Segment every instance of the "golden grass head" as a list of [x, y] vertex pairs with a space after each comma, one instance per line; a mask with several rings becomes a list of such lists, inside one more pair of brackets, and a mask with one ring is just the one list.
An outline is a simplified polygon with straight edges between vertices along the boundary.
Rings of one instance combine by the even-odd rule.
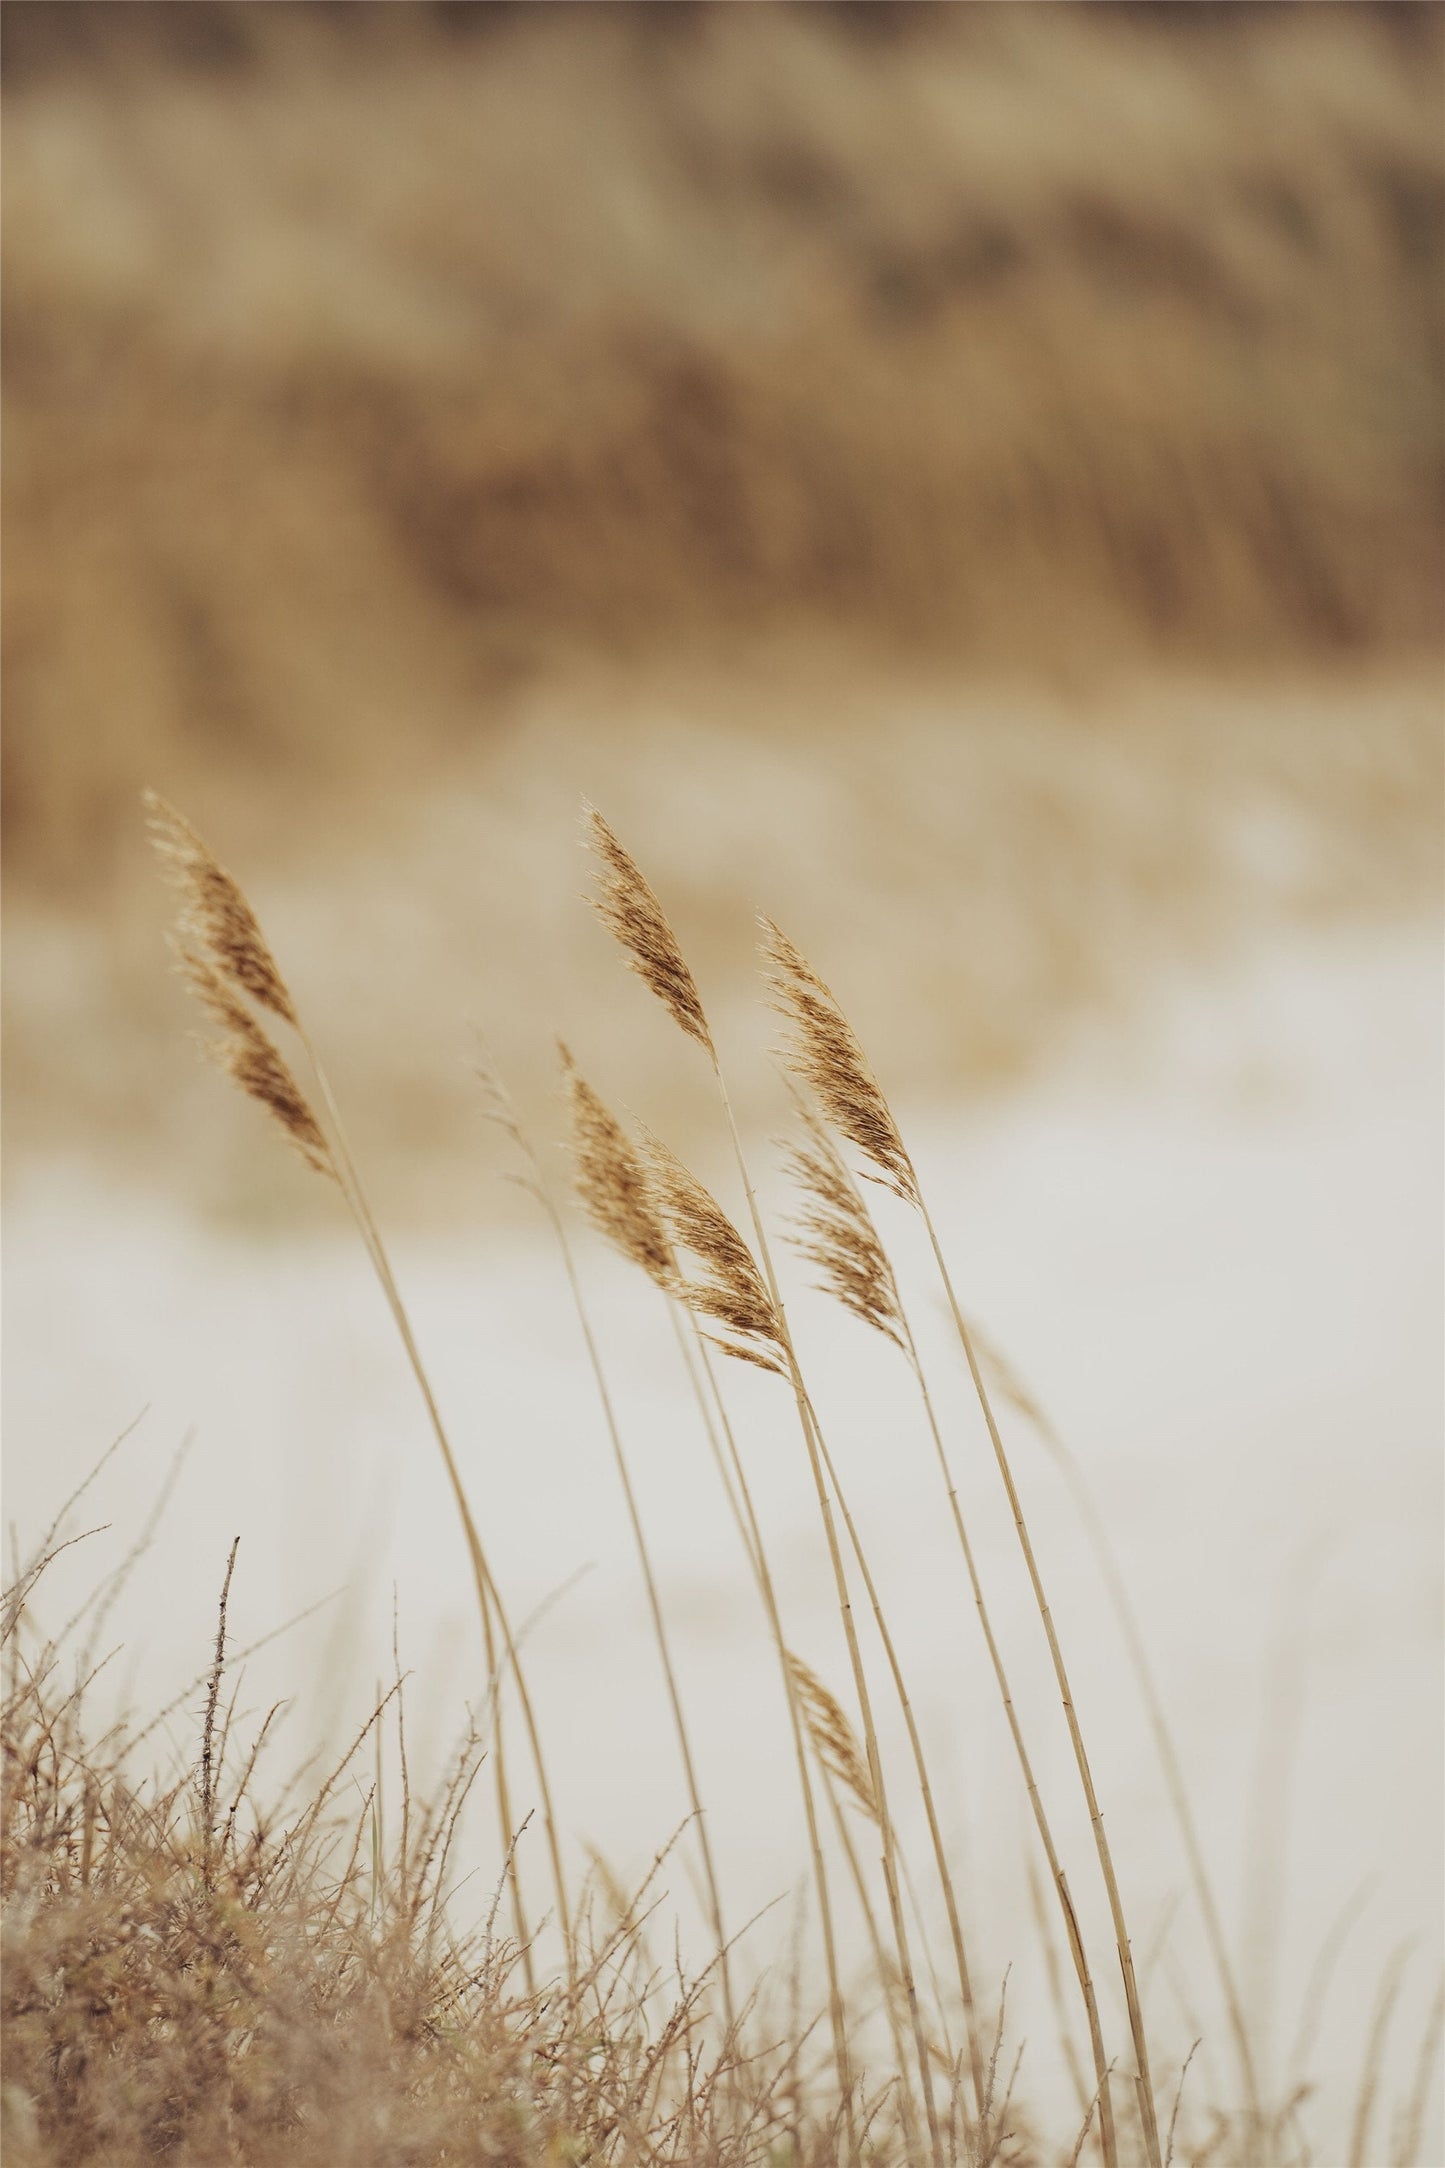
[[761, 917], [762, 951], [770, 1002], [791, 1028], [783, 1059], [792, 1075], [811, 1092], [828, 1122], [852, 1143], [874, 1169], [876, 1176], [902, 1200], [918, 1205], [917, 1179], [897, 1125], [857, 1038], [833, 994], [794, 945], [769, 918]]
[[813, 1747], [825, 1769], [846, 1790], [869, 1819], [877, 1823], [880, 1818], [876, 1794], [859, 1741], [841, 1705], [807, 1664], [791, 1651], [785, 1651], [788, 1673]]
[[589, 806], [584, 813], [588, 842], [600, 863], [601, 881], [593, 906], [626, 953], [630, 966], [667, 1008], [680, 1028], [714, 1058], [714, 1048], [698, 991], [674, 933], [651, 886], [599, 812]]
[[730, 1355], [781, 1375], [786, 1373], [786, 1343], [781, 1319], [746, 1242], [704, 1185], [657, 1138], [647, 1138], [647, 1156], [655, 1196], [669, 1226], [675, 1246], [698, 1260], [705, 1275], [699, 1280], [681, 1279], [677, 1291], [696, 1317], [720, 1325], [729, 1336], [714, 1343]]
[[577, 1192], [594, 1226], [610, 1244], [643, 1270], [665, 1294], [680, 1292], [675, 1253], [646, 1165], [620, 1123], [581, 1074], [564, 1044], [560, 1048], [572, 1122], [572, 1156]]
[[180, 942], [176, 945], [180, 967], [195, 998], [220, 1034], [208, 1044], [210, 1053], [224, 1071], [277, 1121], [310, 1166], [317, 1172], [336, 1180], [337, 1172], [330, 1146], [297, 1080], [274, 1044], [209, 956]]
[[151, 838], [181, 899], [180, 937], [188, 948], [207, 952], [217, 969], [258, 1004], [296, 1029], [299, 1023], [291, 996], [255, 915], [238, 882], [221, 865], [200, 836], [174, 807], [152, 790], [142, 794]]
[[790, 1223], [799, 1231], [789, 1237], [792, 1246], [821, 1273], [820, 1290], [833, 1296], [859, 1319], [901, 1347], [905, 1346], [900, 1308], [893, 1273], [866, 1204], [823, 1123], [809, 1107], [800, 1106], [806, 1137], [785, 1145], [786, 1163], [803, 1197], [803, 1210]]

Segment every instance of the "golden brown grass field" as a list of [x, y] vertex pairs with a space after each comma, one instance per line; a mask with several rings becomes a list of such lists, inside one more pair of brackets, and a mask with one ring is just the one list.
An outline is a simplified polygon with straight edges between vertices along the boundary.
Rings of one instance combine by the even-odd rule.
[[756, 0], [4, 0], [5, 1513], [0, 2136], [18, 2168], [444, 2168], [1442, 2168], [1441, 739], [1445, 623], [1445, 16], [1437, 6], [1284, 0]]

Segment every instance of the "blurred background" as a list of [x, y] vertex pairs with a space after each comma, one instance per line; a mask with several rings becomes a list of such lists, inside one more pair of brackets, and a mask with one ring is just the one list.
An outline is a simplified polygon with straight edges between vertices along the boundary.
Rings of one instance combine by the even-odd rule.
[[[6, 846], [11, 1170], [41, 1148], [103, 1159], [231, 1209], [274, 1187], [245, 1110], [223, 1114], [177, 1040], [136, 796], [147, 782], [176, 799], [252, 887], [408, 1209], [445, 1208], [469, 1090], [446, 1034], [475, 1013], [524, 1095], [549, 1083], [553, 1028], [602, 1046], [615, 1002], [575, 895], [575, 804], [588, 791], [655, 872], [717, 1002], [745, 996], [753, 904], [787, 917], [888, 1041], [890, 1082], [953, 1098], [1023, 1075], [1102, 1003], [1137, 1003], [1159, 964], [1210, 957], [1256, 926], [1410, 910], [1436, 882], [1442, 548], [1442, 16], [1436, 7], [1355, 6], [57, 5], [5, 7]], [[608, 1049], [631, 1090], [675, 1051], [628, 1028]]]
[[[525, 1605], [594, 1565], [538, 1631], [594, 1826], [648, 1859], [672, 1779], [647, 1684], [631, 1723], [647, 1813], [575, 1693], [592, 1651], [641, 1631], [624, 1537], [549, 1258], [509, 1188], [467, 1070], [477, 1025], [545, 1145], [556, 1133], [554, 1033], [562, 1030], [600, 1087], [724, 1169], [693, 1052], [625, 977], [585, 908], [577, 807], [594, 799], [649, 871], [684, 939], [759, 1139], [783, 1117], [754, 995], [751, 910], [777, 915], [843, 995], [927, 1155], [977, 1308], [1045, 1389], [1115, 1516], [1265, 2011], [1287, 2031], [1327, 1919], [1367, 1882], [1343, 2058], [1393, 1940], [1438, 1919], [1442, 484], [1445, 480], [1445, 11], [1418, 5], [469, 5], [8, 2], [4, 9], [7, 1513], [34, 1528], [122, 1424], [151, 1404], [111, 1501], [122, 1541], [188, 1424], [184, 1554], [166, 1568], [170, 1630], [205, 1639], [225, 1541], [241, 1525], [256, 1632], [345, 1579], [345, 1619], [317, 1655], [368, 1682], [384, 1664], [394, 1581], [419, 1654], [470, 1637], [458, 1545], [377, 1306], [325, 1194], [194, 1055], [137, 798], [151, 784], [182, 806], [249, 889], [334, 1074], [461, 1426], [509, 1445], [484, 1476]], [[671, 1448], [679, 1414], [626, 1285], [589, 1254], [635, 1407], [686, 1664], [710, 1693], [736, 1873], [763, 1903], [796, 1852], [752, 1780], [736, 1566]], [[865, 1366], [852, 1403], [863, 1485], [927, 1673], [940, 1641], [895, 1470], [865, 1451], [885, 1391]], [[1111, 1796], [1156, 1924], [1178, 1894], [1141, 1727], [1119, 1715]], [[1015, 1800], [978, 1804], [941, 1673], [930, 1692], [981, 1899], [1019, 1869]], [[1083, 1636], [1100, 1612], [1069, 1508], [1037, 1502]], [[774, 1508], [810, 1589], [808, 1502], [779, 1476]], [[1118, 1650], [1100, 1644], [1094, 1703], [1118, 1715]], [[991, 1953], [1017, 1957], [1006, 1906]]]

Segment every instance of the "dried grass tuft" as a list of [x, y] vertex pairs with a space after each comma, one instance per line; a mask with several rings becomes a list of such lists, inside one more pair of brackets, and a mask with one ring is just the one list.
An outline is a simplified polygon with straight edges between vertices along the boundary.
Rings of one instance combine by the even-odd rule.
[[761, 916], [762, 950], [770, 1003], [791, 1027], [783, 1058], [791, 1074], [811, 1092], [829, 1122], [858, 1149], [887, 1187], [909, 1204], [919, 1204], [916, 1176], [897, 1125], [857, 1038], [833, 994], [786, 935], [769, 919]]
[[877, 1797], [860, 1743], [841, 1705], [809, 1666], [791, 1650], [786, 1652], [788, 1670], [813, 1747], [825, 1769], [841, 1784], [871, 1821], [880, 1822]]
[[670, 1012], [678, 1026], [715, 1058], [715, 1052], [698, 991], [675, 935], [650, 884], [597, 809], [586, 808], [587, 840], [601, 864], [601, 883], [593, 905], [626, 954], [630, 965]]

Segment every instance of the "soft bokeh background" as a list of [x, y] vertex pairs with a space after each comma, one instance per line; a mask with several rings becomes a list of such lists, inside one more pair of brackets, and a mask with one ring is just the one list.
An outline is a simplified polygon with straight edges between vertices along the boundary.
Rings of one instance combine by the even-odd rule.
[[[121, 1616], [139, 1678], [185, 1677], [240, 1526], [255, 1632], [345, 1583], [271, 1674], [341, 1729], [387, 1662], [393, 1584], [440, 1734], [472, 1688], [459, 1545], [383, 1321], [333, 1206], [188, 1044], [136, 799], [146, 783], [180, 802], [250, 888], [334, 1069], [521, 1610], [591, 1568], [536, 1628], [576, 1828], [641, 1866], [679, 1813], [621, 1524], [553, 1264], [502, 1174], [466, 1070], [480, 1024], [545, 1147], [562, 1030], [602, 1088], [726, 1173], [690, 1051], [619, 970], [579, 899], [584, 794], [609, 812], [671, 910], [733, 1061], [759, 1149], [784, 1115], [753, 993], [750, 910], [777, 915], [843, 994], [909, 1119], [952, 1227], [969, 1299], [1041, 1389], [1113, 1514], [1283, 2083], [1312, 1962], [1333, 1918], [1364, 1888], [1329, 1996], [1316, 2158], [1332, 2158], [1381, 1966], [1415, 1935], [1390, 2082], [1398, 2096], [1439, 1966], [1440, 733], [1445, 16], [1435, 7], [8, 4], [5, 10], [7, 1518], [42, 1524], [123, 1423], [151, 1410], [95, 1494], [122, 1550], [190, 1425], [170, 1532]], [[989, 1960], [1029, 2011], [1018, 1802], [888, 1370], [820, 1311], [804, 1308], [908, 1635]], [[792, 1886], [799, 1833], [777, 1824], [765, 1653], [638, 1292], [587, 1255], [644, 1468], [739, 1909]], [[1064, 1493], [1041, 1458], [1034, 1496], [1101, 1746], [1105, 1802], [1155, 1946], [1161, 2031], [1218, 2034], [1146, 1738]], [[805, 1498], [768, 1385], [747, 1381], [802, 1637], [837, 1669]]]

